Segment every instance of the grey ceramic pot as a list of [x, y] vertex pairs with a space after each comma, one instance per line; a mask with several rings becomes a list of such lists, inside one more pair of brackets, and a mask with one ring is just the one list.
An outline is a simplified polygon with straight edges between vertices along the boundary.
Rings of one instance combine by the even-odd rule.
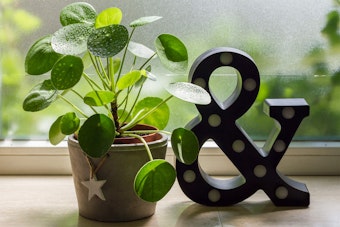
[[[135, 193], [133, 187], [134, 178], [139, 169], [149, 160], [143, 144], [114, 144], [110, 149], [109, 156], [96, 174], [97, 180], [107, 180], [101, 189], [105, 197], [105, 202], [95, 195], [88, 201], [88, 194], [89, 190], [80, 182], [88, 181], [90, 174], [90, 168], [85, 156], [79, 145], [77, 140], [70, 136], [68, 142], [71, 163], [79, 210], [79, 214], [84, 217], [95, 220], [109, 222], [131, 221], [148, 217], [154, 214], [156, 203], [147, 202], [139, 198]], [[167, 137], [160, 133], [156, 141], [148, 143], [154, 158], [155, 159], [165, 159], [167, 144]], [[99, 159], [90, 159], [97, 166]]]

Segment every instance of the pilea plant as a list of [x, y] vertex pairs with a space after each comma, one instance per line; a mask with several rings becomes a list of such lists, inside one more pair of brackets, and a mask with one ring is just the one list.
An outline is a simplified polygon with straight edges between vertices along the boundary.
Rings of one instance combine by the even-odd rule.
[[[151, 62], [158, 58], [164, 67], [172, 71], [181, 72], [186, 69], [188, 62], [188, 54], [185, 45], [175, 36], [168, 34], [161, 34], [156, 38], [154, 43], [155, 51], [142, 44], [132, 41], [134, 32], [141, 27], [161, 19], [159, 16], [142, 17], [130, 23], [128, 27], [120, 24], [122, 17], [122, 11], [118, 8], [112, 7], [104, 10], [98, 14], [91, 4], [78, 2], [65, 6], [60, 13], [60, 20], [62, 27], [53, 34], [42, 37], [32, 45], [26, 56], [25, 69], [28, 75], [49, 75], [49, 78], [44, 80], [33, 88], [28, 94], [23, 103], [24, 110], [33, 112], [42, 110], [48, 107], [57, 100], [61, 100], [74, 108], [75, 112], [69, 112], [57, 118], [50, 128], [49, 133], [49, 140], [54, 145], [64, 140], [65, 136], [75, 134], [83, 151], [88, 157], [97, 158], [104, 158], [116, 137], [134, 137], [144, 144], [150, 159], [138, 173], [135, 179], [135, 191], [143, 199], [149, 201], [156, 201], [162, 198], [171, 188], [176, 178], [176, 172], [172, 165], [164, 160], [154, 160], [147, 144], [142, 137], [143, 134], [161, 132], [167, 124], [169, 117], [169, 108], [166, 102], [175, 96], [186, 101], [198, 104], [209, 104], [210, 96], [201, 88], [193, 84], [185, 82], [178, 82], [169, 84], [166, 89], [170, 94], [168, 98], [148, 97], [142, 99], [140, 94], [147, 80], [157, 80], [156, 76], [151, 72]], [[183, 128], [178, 128], [172, 134], [172, 143], [174, 152], [179, 159], [185, 163], [191, 163], [198, 157], [198, 147], [197, 140], [194, 134]], [[150, 124], [158, 130], [132, 130], [139, 123]], [[80, 81], [85, 81], [86, 86], [80, 86]], [[76, 96], [71, 101], [70, 95]], [[132, 58], [128, 58], [128, 54], [132, 54]], [[78, 98], [80, 102], [73, 101]]]

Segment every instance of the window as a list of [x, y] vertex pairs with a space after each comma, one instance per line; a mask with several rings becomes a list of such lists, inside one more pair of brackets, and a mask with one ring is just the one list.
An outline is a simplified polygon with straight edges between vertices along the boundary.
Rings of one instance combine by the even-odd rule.
[[[235, 0], [195, 1], [149, 1], [98, 0], [91, 2], [98, 11], [109, 5], [120, 7], [125, 12], [123, 24], [142, 16], [151, 15], [161, 15], [163, 19], [138, 31], [137, 41], [141, 42], [150, 47], [153, 47], [153, 39], [157, 34], [167, 32], [175, 34], [185, 42], [189, 50], [190, 64], [201, 54], [207, 50], [215, 47], [226, 46], [237, 48], [247, 52], [257, 64], [261, 77], [261, 88], [256, 102], [240, 121], [241, 124], [254, 140], [264, 140], [270, 132], [273, 122], [262, 111], [264, 98], [285, 98], [304, 97], [311, 106], [311, 115], [303, 121], [294, 140], [325, 141], [340, 140], [340, 106], [337, 99], [340, 94], [340, 35], [339, 24], [340, 2], [331, 0], [323, 1], [312, 0], [292, 1], [239, 1]], [[36, 82], [42, 79], [24, 75], [24, 56], [31, 44], [38, 38], [45, 34], [54, 32], [59, 26], [58, 15], [61, 8], [73, 1], [65, 0], [61, 1], [47, 0], [32, 1], [22, 0], [0, 0], [0, 57], [1, 99], [0, 103], [1, 115], [0, 122], [1, 128], [0, 137], [6, 140], [41, 139], [46, 140], [49, 126], [55, 119], [55, 112], [64, 113], [63, 109], [56, 105], [37, 114], [25, 113], [21, 107], [23, 98]], [[232, 89], [235, 82], [236, 72], [225, 69], [219, 69], [210, 82], [219, 97], [224, 100]], [[171, 117], [170, 128], [186, 124], [197, 114], [194, 106], [188, 104], [186, 108], [176, 110]], [[171, 81], [185, 79], [183, 75], [171, 75], [167, 72], [163, 72], [156, 67], [155, 72], [164, 83]], [[150, 83], [150, 90], [159, 96], [166, 95], [161, 93]], [[172, 101], [173, 107], [179, 101]]]

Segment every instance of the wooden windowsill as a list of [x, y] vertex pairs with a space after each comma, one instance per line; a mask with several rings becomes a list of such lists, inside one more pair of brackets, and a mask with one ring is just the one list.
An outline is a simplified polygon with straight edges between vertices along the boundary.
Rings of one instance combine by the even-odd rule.
[[236, 205], [222, 208], [207, 207], [194, 203], [183, 194], [177, 183], [169, 194], [157, 204], [157, 209], [155, 215], [147, 219], [124, 223], [102, 223], [89, 220], [78, 215], [77, 204], [73, 184], [72, 176], [0, 176], [0, 226], [124, 226], [189, 226], [303, 226], [340, 226], [340, 176], [315, 176], [291, 177], [296, 180], [306, 184], [311, 194], [311, 199], [309, 208], [275, 207], [264, 193], [260, 191], [248, 199]]

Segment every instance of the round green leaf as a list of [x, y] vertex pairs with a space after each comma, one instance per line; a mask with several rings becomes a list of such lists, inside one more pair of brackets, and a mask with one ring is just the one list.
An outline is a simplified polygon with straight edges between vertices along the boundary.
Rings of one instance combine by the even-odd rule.
[[95, 30], [90, 34], [87, 45], [90, 52], [95, 56], [106, 58], [111, 57], [119, 53], [126, 45], [128, 41], [128, 31], [124, 26], [120, 25], [111, 25], [109, 26], [103, 27]]
[[51, 42], [51, 36], [45, 36], [40, 39], [32, 45], [27, 54], [25, 60], [25, 70], [28, 74], [33, 75], [40, 75], [47, 72], [51, 70], [56, 61], [61, 57], [61, 54], [57, 53], [52, 49]]
[[137, 27], [145, 25], [153, 22], [158, 20], [162, 18], [163, 17], [157, 16], [148, 16], [146, 17], [142, 17], [130, 23], [130, 27]]
[[56, 63], [52, 69], [51, 74], [51, 79], [52, 83], [56, 89], [61, 90], [69, 89], [70, 88], [77, 84], [81, 78], [83, 72], [84, 66], [81, 58], [80, 58], [76, 56], [68, 55], [63, 57]]
[[56, 145], [63, 141], [66, 135], [62, 133], [60, 125], [61, 120], [63, 116], [59, 116], [56, 121], [51, 125], [49, 132], [49, 138], [50, 142], [52, 145]]
[[87, 49], [87, 41], [90, 34], [93, 30], [95, 28], [93, 28], [87, 24], [78, 23], [76, 24], [71, 24], [64, 27], [63, 27], [53, 34], [51, 42], [53, 48], [55, 52], [66, 55], [78, 55], [86, 51]]
[[96, 18], [96, 12], [92, 5], [89, 4], [84, 2], [76, 2], [68, 5], [61, 10], [60, 17], [60, 21], [63, 26], [66, 26], [70, 24], [82, 23], [93, 24]]
[[185, 71], [188, 65], [188, 55], [187, 50], [185, 46], [182, 42], [181, 40], [174, 36], [169, 34], [161, 34], [155, 41], [155, 43], [156, 51], [159, 57], [162, 64], [167, 68], [172, 71]]
[[97, 17], [95, 23], [95, 27], [98, 28], [105, 27], [114, 24], [120, 24], [122, 17], [122, 12], [119, 8], [113, 7], [103, 10]]
[[133, 85], [140, 79], [142, 75], [140, 70], [134, 70], [124, 75], [118, 80], [117, 84], [117, 88], [120, 90], [122, 90], [129, 87]]
[[[151, 125], [159, 129], [163, 129], [166, 127], [169, 120], [170, 115], [170, 111], [168, 105], [164, 103], [158, 107], [155, 111], [150, 114], [145, 118], [141, 121], [139, 123]], [[144, 114], [148, 112], [158, 105], [164, 101], [160, 98], [156, 97], [146, 97], [138, 102], [134, 109], [133, 113], [133, 117], [137, 115], [142, 110]]]
[[116, 130], [114, 123], [110, 118], [103, 114], [95, 114], [86, 120], [80, 129], [78, 137], [79, 143], [82, 149], [85, 153], [91, 157], [97, 158], [101, 157], [106, 154], [109, 149], [113, 143], [116, 134], [115, 130]]
[[84, 101], [87, 105], [92, 106], [102, 106], [107, 104], [111, 102], [115, 99], [115, 95], [113, 92], [109, 91], [91, 91], [84, 97]]
[[23, 110], [33, 112], [40, 111], [46, 108], [52, 103], [53, 97], [50, 92], [44, 91], [36, 91], [29, 93], [26, 97], [23, 103]]
[[53, 87], [51, 84], [50, 80], [47, 80], [35, 86], [29, 93], [24, 100], [23, 105], [23, 110], [33, 112], [40, 111], [48, 107], [51, 103], [57, 99], [57, 92]]
[[156, 202], [163, 198], [169, 191], [174, 183], [176, 178], [176, 172], [173, 166], [169, 163], [164, 160], [153, 160], [148, 162], [140, 169], [135, 178], [134, 185], [134, 189], [137, 195], [142, 199], [146, 201], [152, 202]]
[[178, 128], [173, 131], [171, 138], [171, 143], [173, 151], [179, 161], [185, 164], [191, 164], [197, 159], [199, 152], [199, 144], [198, 140], [196, 136], [192, 131], [182, 128]]
[[168, 85], [166, 89], [168, 92], [176, 97], [185, 101], [197, 104], [205, 105], [210, 103], [211, 102], [211, 98], [209, 94], [206, 90], [199, 86], [191, 83], [185, 82], [176, 82]]
[[69, 112], [62, 116], [60, 123], [60, 126], [62, 134], [68, 135], [72, 134], [78, 130], [80, 124], [80, 120], [74, 112]]
[[141, 58], [145, 58], [148, 59], [154, 55], [155, 53], [154, 51], [147, 47], [142, 44], [131, 41], [130, 41], [128, 46], [128, 50], [134, 55]]

